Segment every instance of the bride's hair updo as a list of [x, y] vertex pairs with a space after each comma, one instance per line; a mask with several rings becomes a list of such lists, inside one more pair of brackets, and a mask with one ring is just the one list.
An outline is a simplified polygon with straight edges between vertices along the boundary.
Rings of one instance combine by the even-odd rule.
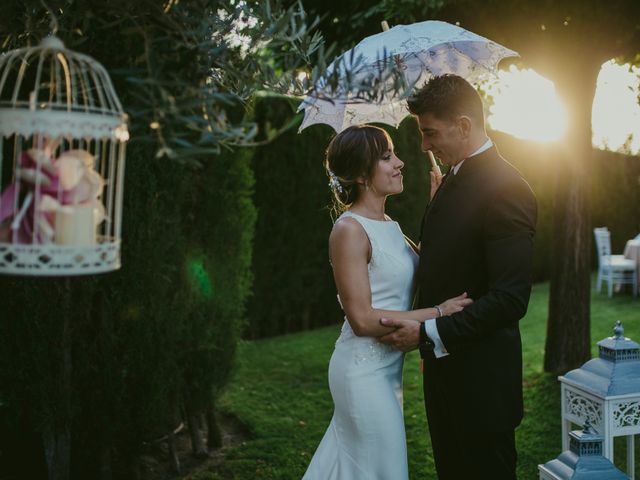
[[359, 192], [356, 179], [363, 177], [368, 180], [372, 175], [377, 162], [381, 159], [385, 152], [389, 150], [391, 143], [390, 137], [383, 129], [368, 125], [358, 125], [349, 127], [335, 136], [328, 145], [326, 152], [325, 166], [330, 179], [330, 184], [333, 194], [333, 210], [339, 215], [357, 200]]

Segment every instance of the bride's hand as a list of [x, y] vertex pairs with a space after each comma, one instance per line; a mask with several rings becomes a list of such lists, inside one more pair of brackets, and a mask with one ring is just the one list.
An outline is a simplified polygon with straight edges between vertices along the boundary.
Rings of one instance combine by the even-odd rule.
[[446, 316], [462, 311], [465, 307], [471, 305], [474, 301], [470, 298], [468, 298], [468, 294], [466, 292], [458, 296], [451, 298], [439, 305], [440, 310], [441, 310], [443, 315]]
[[430, 172], [430, 182], [431, 186], [430, 191], [430, 200], [432, 200], [437, 190], [440, 186], [442, 182], [443, 176], [442, 174], [432, 169]]

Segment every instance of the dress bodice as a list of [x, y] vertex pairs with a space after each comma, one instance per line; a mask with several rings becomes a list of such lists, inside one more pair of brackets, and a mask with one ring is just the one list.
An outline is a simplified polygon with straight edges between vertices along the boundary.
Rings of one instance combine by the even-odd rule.
[[409, 245], [402, 232], [398, 223], [394, 221], [380, 221], [367, 218], [348, 211], [340, 216], [337, 221], [347, 218], [352, 218], [360, 223], [368, 236], [371, 247], [371, 257], [368, 268], [373, 307], [378, 309], [395, 310], [406, 310], [410, 309], [413, 297], [413, 289], [414, 275], [418, 260], [418, 256]]
[[[353, 218], [362, 226], [366, 233], [371, 246], [371, 258], [368, 265], [368, 271], [372, 302], [372, 307], [377, 309], [405, 311], [411, 309], [414, 290], [414, 275], [418, 262], [418, 256], [408, 243], [397, 222], [373, 220], [348, 211], [340, 216], [336, 221], [340, 221], [345, 218]], [[343, 327], [343, 334], [348, 333], [344, 330], [351, 330], [347, 321]]]

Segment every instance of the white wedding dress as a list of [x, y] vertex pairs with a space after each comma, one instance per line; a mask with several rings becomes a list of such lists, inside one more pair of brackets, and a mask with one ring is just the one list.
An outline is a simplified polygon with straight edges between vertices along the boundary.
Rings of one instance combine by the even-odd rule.
[[[408, 476], [405, 430], [402, 407], [402, 374], [404, 354], [394, 348], [380, 343], [373, 337], [356, 337], [346, 318], [329, 364], [329, 386], [335, 407], [332, 420], [302, 480], [407, 480]], [[367, 233], [372, 249], [371, 259], [368, 267], [373, 307], [388, 310], [410, 310], [413, 298], [413, 278], [419, 257], [407, 243], [398, 224], [392, 221], [376, 221], [346, 211], [337, 221], [349, 217], [358, 221]]]

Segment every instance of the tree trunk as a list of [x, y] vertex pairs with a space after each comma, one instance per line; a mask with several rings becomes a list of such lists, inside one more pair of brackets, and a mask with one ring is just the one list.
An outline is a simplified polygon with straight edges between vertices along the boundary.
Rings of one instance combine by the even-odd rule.
[[548, 320], [544, 364], [544, 371], [559, 375], [579, 366], [590, 358], [590, 283], [591, 229], [589, 200], [590, 170], [592, 155], [591, 112], [600, 63], [586, 60], [565, 66], [561, 71], [567, 76], [555, 83], [560, 96], [568, 109], [569, 121], [566, 144], [558, 169], [554, 210], [554, 227]]
[[52, 409], [53, 413], [49, 425], [45, 427], [43, 434], [43, 442], [48, 473], [48, 480], [70, 480], [71, 429], [70, 425], [71, 407], [71, 385], [72, 363], [71, 353], [72, 343], [70, 323], [72, 295], [71, 286], [71, 281], [67, 276], [64, 280], [62, 304], [62, 313], [63, 321], [59, 348], [61, 353], [56, 391], [52, 400], [55, 404]]
[[216, 449], [222, 447], [222, 434], [215, 416], [215, 406], [213, 402], [208, 405], [206, 413], [207, 427], [208, 435], [207, 442], [209, 449]]
[[179, 457], [177, 451], [175, 434], [173, 430], [170, 430], [167, 436], [167, 440], [170, 459], [173, 469], [176, 474], [181, 475], [181, 467]]
[[48, 427], [43, 434], [43, 441], [45, 457], [48, 473], [48, 480], [69, 480], [70, 476], [70, 432], [66, 429], [61, 430], [56, 430], [52, 427]]
[[[115, 334], [111, 317], [109, 312], [106, 307], [107, 302], [105, 290], [97, 289], [94, 293], [93, 303], [92, 307], [100, 322], [100, 327], [97, 331], [100, 336], [99, 347], [102, 359], [109, 359], [114, 357], [112, 338], [114, 338]], [[95, 433], [99, 435], [101, 441], [99, 448], [100, 454], [99, 463], [100, 480], [113, 480], [113, 434], [109, 423], [113, 416], [111, 407], [105, 411], [105, 415], [101, 418]], [[106, 386], [111, 382], [110, 376], [105, 372], [102, 380]], [[103, 410], [104, 406], [99, 407]]]
[[126, 478], [129, 480], [142, 480], [140, 455], [136, 452], [123, 452], [123, 457], [125, 462], [126, 468]]
[[208, 456], [208, 451], [201, 431], [199, 425], [198, 416], [199, 418], [199, 412], [195, 411], [193, 403], [191, 400], [191, 393], [187, 385], [185, 388], [185, 408], [188, 426], [191, 442], [193, 454], [197, 457], [204, 457]]
[[99, 468], [100, 480], [113, 480], [112, 465], [112, 461], [111, 450], [109, 446], [104, 443], [101, 447], [100, 454], [99, 463], [100, 461]]

